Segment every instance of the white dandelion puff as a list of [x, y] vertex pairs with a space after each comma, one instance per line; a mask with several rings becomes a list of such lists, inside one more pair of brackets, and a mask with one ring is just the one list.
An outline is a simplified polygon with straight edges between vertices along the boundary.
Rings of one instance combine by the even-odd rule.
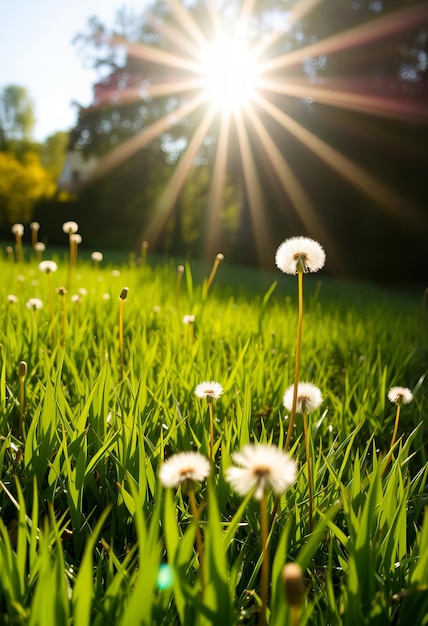
[[314, 240], [306, 237], [293, 237], [285, 241], [278, 247], [275, 258], [275, 262], [278, 268], [285, 273], [290, 274], [296, 274], [299, 272], [316, 272], [324, 266], [326, 256], [324, 250], [320, 244]]
[[408, 404], [413, 400], [413, 395], [410, 389], [406, 387], [395, 386], [390, 389], [388, 393], [388, 399], [393, 403], [401, 405]]
[[195, 389], [195, 394], [198, 398], [217, 399], [221, 396], [223, 392], [223, 388], [221, 384], [217, 382], [213, 381], [207, 382], [209, 381], [205, 381], [198, 384]]
[[168, 488], [177, 487], [185, 482], [201, 482], [206, 479], [210, 472], [210, 464], [207, 458], [196, 452], [183, 452], [174, 455], [164, 462], [159, 471], [159, 478], [163, 486]]
[[[311, 383], [305, 382], [299, 382], [297, 389], [296, 413], [309, 413], [315, 410], [321, 406], [323, 400], [321, 392], [318, 387], [317, 387]], [[294, 384], [285, 391], [283, 398], [284, 407], [290, 412], [292, 409], [294, 389]]]
[[226, 480], [237, 493], [244, 496], [254, 490], [254, 497], [260, 500], [265, 492], [269, 489], [273, 490], [278, 496], [283, 493], [295, 482], [297, 475], [297, 464], [291, 459], [289, 455], [273, 445], [263, 444], [248, 444], [232, 455], [233, 462], [242, 467], [232, 466], [226, 469]]

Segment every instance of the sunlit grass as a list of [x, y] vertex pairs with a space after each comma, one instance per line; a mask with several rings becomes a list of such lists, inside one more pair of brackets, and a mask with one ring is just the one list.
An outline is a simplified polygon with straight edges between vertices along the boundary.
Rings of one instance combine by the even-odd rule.
[[[294, 379], [298, 291], [294, 279], [275, 272], [262, 274], [228, 266], [226, 258], [207, 289], [211, 267], [185, 263], [178, 286], [176, 262], [152, 265], [149, 253], [143, 264], [111, 265], [106, 254], [101, 268], [78, 258], [70, 278], [67, 262], [57, 258], [58, 267], [49, 285], [27, 251], [25, 265], [0, 259], [0, 470], [0, 622], [7, 624], [103, 625], [108, 624], [257, 624], [259, 617], [261, 568], [260, 519], [258, 503], [233, 493], [224, 477], [233, 453], [249, 443], [271, 443], [284, 448], [288, 424], [282, 396]], [[297, 414], [290, 451], [300, 468], [296, 483], [277, 501], [268, 493], [270, 583], [268, 625], [292, 624], [282, 585], [283, 564], [294, 560], [302, 567], [306, 588], [299, 624], [423, 624], [428, 608], [428, 526], [424, 518], [427, 472], [425, 419], [428, 403], [423, 381], [427, 365], [427, 326], [422, 307], [422, 297], [308, 276], [305, 280], [304, 338], [300, 367], [300, 380], [310, 380], [322, 391], [323, 405], [311, 414], [308, 431], [313, 495], [313, 533], [308, 533], [309, 498], [303, 422]], [[163, 490], [157, 476], [163, 460], [180, 451], [195, 450], [210, 457], [210, 415], [193, 390], [202, 380], [219, 381], [224, 392], [215, 402], [213, 448], [215, 463], [209, 485], [196, 489], [194, 514], [180, 491]], [[402, 408], [392, 455], [388, 455], [397, 414], [386, 394], [395, 384], [411, 388], [415, 400]], [[158, 581], [158, 566], [166, 562], [171, 568], [168, 586]], [[196, 550], [194, 519], [196, 509], [204, 545]], [[25, 306], [29, 298], [40, 298], [45, 306], [34, 314]], [[204, 595], [201, 591], [199, 549], [204, 556]], [[128, 287], [125, 316], [120, 315], [124, 285]], [[183, 317], [194, 316], [191, 335]], [[49, 293], [54, 293], [53, 319], [49, 309]], [[70, 280], [66, 294], [55, 291]]]

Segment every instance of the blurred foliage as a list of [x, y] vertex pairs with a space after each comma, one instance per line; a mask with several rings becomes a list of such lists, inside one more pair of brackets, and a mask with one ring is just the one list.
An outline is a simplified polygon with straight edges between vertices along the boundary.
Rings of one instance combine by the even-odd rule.
[[9, 223], [30, 221], [32, 216], [32, 210], [36, 202], [42, 198], [52, 196], [56, 190], [56, 186], [48, 172], [42, 165], [39, 154], [30, 151], [25, 153], [22, 160], [18, 160], [12, 153], [0, 152], [0, 170], [2, 174], [0, 178], [0, 219]]

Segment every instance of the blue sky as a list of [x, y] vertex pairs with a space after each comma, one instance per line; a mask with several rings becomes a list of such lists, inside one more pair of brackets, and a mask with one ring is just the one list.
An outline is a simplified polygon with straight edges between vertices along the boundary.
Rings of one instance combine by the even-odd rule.
[[37, 121], [34, 130], [34, 138], [39, 141], [59, 130], [67, 130], [74, 125], [77, 110], [70, 104], [74, 99], [84, 106], [91, 102], [92, 94], [91, 86], [96, 79], [95, 71], [83, 67], [83, 61], [78, 55], [76, 46], [72, 45], [72, 40], [77, 33], [84, 31], [89, 17], [96, 14], [106, 25], [112, 25], [116, 11], [124, 5], [140, 10], [147, 4], [147, 0], [54, 0], [0, 0], [0, 22], [1, 26], [0, 49], [1, 66], [0, 73], [0, 89], [10, 84], [15, 84], [26, 87], [33, 100]]

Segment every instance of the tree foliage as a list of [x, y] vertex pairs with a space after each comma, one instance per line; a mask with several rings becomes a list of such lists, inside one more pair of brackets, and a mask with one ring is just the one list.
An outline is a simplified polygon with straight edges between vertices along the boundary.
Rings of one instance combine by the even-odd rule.
[[4, 150], [12, 143], [18, 141], [30, 141], [35, 122], [34, 108], [33, 103], [25, 87], [14, 85], [9, 85], [3, 89], [0, 95], [0, 149]]
[[56, 186], [49, 174], [41, 164], [40, 155], [34, 152], [26, 152], [22, 161], [18, 160], [12, 153], [0, 152], [0, 170], [2, 174], [0, 178], [0, 216], [2, 222], [10, 223], [19, 222], [26, 223], [31, 220], [33, 207], [40, 199], [54, 195]]

